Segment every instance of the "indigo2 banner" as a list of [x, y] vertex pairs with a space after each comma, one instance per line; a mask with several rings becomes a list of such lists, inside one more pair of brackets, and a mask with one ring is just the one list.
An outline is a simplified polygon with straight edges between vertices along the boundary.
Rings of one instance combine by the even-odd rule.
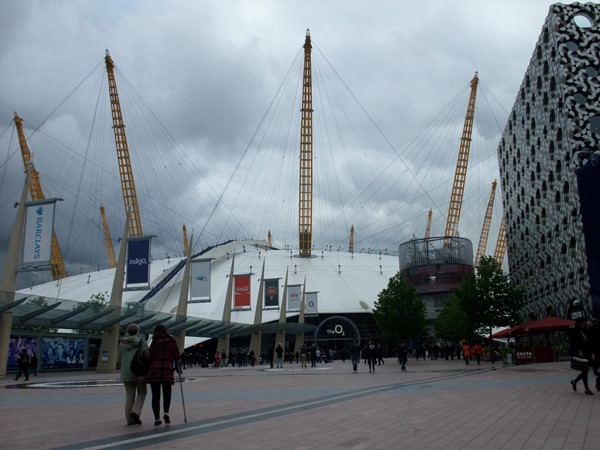
[[127, 286], [132, 285], [149, 284], [150, 260], [150, 237], [145, 237], [143, 238], [139, 238], [129, 239], [127, 243], [127, 268], [126, 272], [127, 276], [126, 281]]

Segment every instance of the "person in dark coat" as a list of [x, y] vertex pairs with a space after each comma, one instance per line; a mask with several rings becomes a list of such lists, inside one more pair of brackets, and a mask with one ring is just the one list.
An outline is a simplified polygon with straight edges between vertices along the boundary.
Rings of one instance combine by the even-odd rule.
[[398, 351], [398, 358], [399, 362], [401, 365], [401, 370], [402, 372], [406, 372], [406, 365], [408, 358], [408, 350], [405, 343], [401, 343], [401, 344]]
[[592, 324], [590, 330], [590, 335], [592, 351], [594, 357], [593, 360], [593, 371], [596, 376], [595, 386], [596, 390], [600, 392], [600, 321], [597, 319], [593, 319]]
[[30, 363], [30, 368], [34, 376], [37, 376], [38, 359], [35, 353], [31, 356]]
[[366, 355], [365, 356], [369, 366], [369, 372], [375, 372], [375, 367], [377, 360], [377, 351], [373, 342], [371, 340], [365, 350]]
[[[577, 318], [575, 322], [575, 327], [570, 334], [571, 356], [585, 359], [590, 361], [592, 356], [592, 348], [588, 333], [587, 320], [583, 318]], [[580, 371], [579, 375], [574, 379], [570, 381], [573, 391], [577, 391], [577, 383], [581, 380], [584, 386], [586, 395], [593, 395], [593, 392], [589, 389], [588, 382], [588, 377], [589, 367], [587, 364], [584, 369]]]
[[357, 368], [360, 357], [360, 347], [358, 341], [351, 343], [350, 349], [350, 353], [352, 364], [354, 374], [355, 373], [357, 373]]
[[146, 381], [144, 376], [138, 376], [131, 371], [131, 361], [139, 350], [142, 355], [147, 355], [148, 347], [146, 341], [139, 336], [139, 327], [134, 322], [128, 325], [126, 334], [121, 340], [118, 350], [118, 360], [120, 368], [120, 380], [124, 385], [126, 394], [125, 409], [125, 417], [128, 425], [142, 424], [140, 417], [147, 393]]
[[25, 381], [28, 381], [29, 374], [30, 360], [27, 349], [23, 348], [18, 358], [18, 372], [16, 376], [15, 380], [18, 380], [22, 374], [25, 376]]
[[162, 423], [160, 419], [160, 411], [161, 389], [163, 397], [163, 418], [166, 424], [170, 423], [169, 411], [171, 400], [172, 385], [174, 385], [174, 369], [180, 372], [179, 363], [180, 354], [176, 340], [168, 334], [167, 328], [163, 325], [158, 325], [154, 330], [152, 337], [152, 341], [148, 352], [148, 356], [150, 361], [150, 368], [145, 381], [150, 384], [152, 395], [152, 408], [155, 420], [154, 424], [159, 425]]

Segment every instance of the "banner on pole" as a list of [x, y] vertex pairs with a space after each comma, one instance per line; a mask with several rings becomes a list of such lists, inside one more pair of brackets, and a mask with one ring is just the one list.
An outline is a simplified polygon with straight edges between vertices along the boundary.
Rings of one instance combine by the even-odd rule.
[[28, 202], [26, 205], [26, 214], [23, 244], [22, 260], [24, 268], [30, 268], [40, 266], [49, 266], [51, 259], [52, 237], [54, 221], [54, 215], [56, 199], [48, 199], [42, 201]]
[[264, 279], [264, 309], [273, 309], [279, 307], [279, 278], [272, 279]]
[[150, 245], [151, 237], [147, 236], [131, 238], [127, 239], [127, 258], [126, 281], [126, 289], [149, 289], [150, 263]]
[[295, 311], [300, 311], [300, 304], [302, 296], [302, 284], [299, 285], [288, 285], [287, 289], [288, 295], [287, 304], [288, 302], [288, 307], [287, 312]]
[[234, 296], [233, 309], [250, 309], [250, 298], [251, 294], [250, 283], [250, 274], [245, 274], [241, 275], [234, 275]]
[[211, 301], [211, 260], [192, 260], [191, 263], [190, 292], [190, 299], [188, 303], [202, 303]]
[[305, 315], [318, 315], [318, 292], [306, 292], [305, 297]]

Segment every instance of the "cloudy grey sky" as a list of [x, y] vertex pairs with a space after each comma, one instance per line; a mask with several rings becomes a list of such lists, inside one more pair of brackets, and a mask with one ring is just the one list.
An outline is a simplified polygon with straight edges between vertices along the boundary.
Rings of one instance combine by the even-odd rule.
[[[476, 214], [461, 231], [476, 244], [491, 181], [498, 175], [493, 153], [552, 1], [543, 0], [464, 1], [252, 1], [53, 1], [5, 1], [0, 4], [0, 188], [0, 236], [4, 252], [23, 173], [12, 121], [15, 110], [25, 120], [29, 141], [47, 196], [63, 198], [56, 230], [72, 272], [106, 265], [99, 223], [99, 202], [106, 206], [114, 242], [122, 230], [123, 218], [113, 144], [101, 127], [110, 129], [107, 93], [101, 90], [105, 48], [109, 49], [115, 62], [133, 160], [145, 234], [157, 234], [154, 257], [180, 256], [182, 223], [199, 236], [197, 249], [231, 238], [264, 237], [270, 228], [278, 245], [293, 245], [298, 195], [281, 185], [297, 176], [291, 167], [272, 162], [295, 159], [276, 150], [289, 145], [298, 150], [299, 121], [293, 95], [301, 68], [301, 52], [307, 27], [312, 35], [314, 65], [325, 100], [315, 100], [315, 117], [320, 106], [339, 111], [352, 123], [344, 129], [337, 119], [316, 119], [315, 129], [345, 136], [318, 138], [333, 147], [317, 157], [315, 172], [328, 182], [315, 182], [322, 221], [315, 230], [317, 244], [347, 247], [348, 226], [359, 223], [358, 238], [364, 248], [394, 248], [401, 241], [424, 232], [427, 209], [434, 209], [434, 224], [441, 234], [451, 186], [441, 182], [452, 177], [464, 114], [462, 102], [452, 107], [454, 98], [467, 98], [469, 81], [477, 70], [482, 85], [477, 99], [489, 104], [496, 127], [479, 126], [477, 134], [488, 149], [471, 176], [482, 181], [467, 200]], [[442, 122], [450, 122], [452, 147], [443, 156], [428, 151], [439, 137], [419, 138], [421, 132], [433, 126], [442, 137]], [[444, 117], [445, 107], [459, 111]], [[104, 156], [97, 155], [99, 146], [108, 150]], [[348, 149], [340, 152], [338, 142], [344, 142]]]

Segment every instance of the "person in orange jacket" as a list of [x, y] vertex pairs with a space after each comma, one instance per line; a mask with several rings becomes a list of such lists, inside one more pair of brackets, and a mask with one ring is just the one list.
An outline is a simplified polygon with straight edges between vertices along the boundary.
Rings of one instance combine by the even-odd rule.
[[471, 349], [468, 341], [465, 341], [462, 348], [463, 358], [467, 366], [468, 364], [469, 366], [469, 362], [471, 354]]

